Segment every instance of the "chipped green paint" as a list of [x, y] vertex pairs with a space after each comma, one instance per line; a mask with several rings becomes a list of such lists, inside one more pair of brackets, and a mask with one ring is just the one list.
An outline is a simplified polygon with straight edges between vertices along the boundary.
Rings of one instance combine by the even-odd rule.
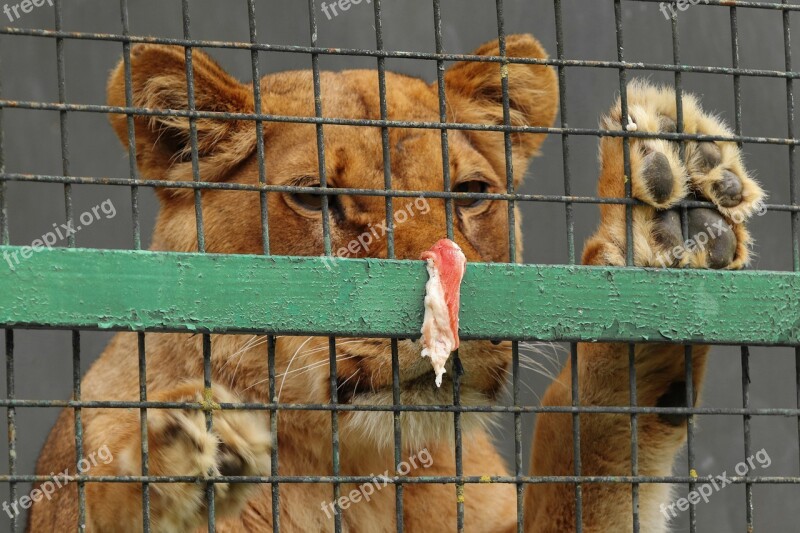
[[[132, 330], [242, 332], [417, 337], [422, 321], [424, 285], [427, 275], [422, 261], [338, 260], [327, 264], [320, 258], [302, 258], [55, 249], [39, 251], [12, 270], [5, 260], [0, 263], [0, 326]], [[769, 272], [722, 272], [687, 270], [657, 270], [497, 264], [469, 264], [462, 292], [461, 334], [466, 338], [563, 340], [652, 341], [800, 345], [800, 274]], [[0, 247], [0, 252], [19, 252], [20, 248]]]

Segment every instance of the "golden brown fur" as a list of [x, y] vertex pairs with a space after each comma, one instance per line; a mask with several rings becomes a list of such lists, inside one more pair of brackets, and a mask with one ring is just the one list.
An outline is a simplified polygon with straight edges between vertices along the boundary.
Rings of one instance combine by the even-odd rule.
[[[236, 475], [269, 474], [268, 413], [213, 411], [213, 432], [207, 433], [203, 413], [149, 410], [150, 475], [203, 475], [207, 470]], [[187, 110], [184, 49], [142, 44], [132, 50], [133, 102], [125, 102], [124, 66], [117, 66], [108, 85], [109, 105]], [[201, 337], [184, 334], [146, 334], [148, 398], [171, 401], [204, 399]], [[196, 121], [200, 171], [204, 180], [254, 184], [259, 179], [254, 122], [201, 118]], [[242, 335], [215, 335], [212, 341], [213, 401], [269, 401], [265, 339]], [[259, 193], [206, 190], [202, 195], [207, 252], [261, 254], [262, 248]], [[328, 186], [383, 189], [384, 183], [380, 128], [324, 126]], [[281, 403], [326, 403], [330, 398], [327, 338], [278, 337], [276, 352], [277, 389]], [[192, 180], [190, 121], [181, 117], [135, 117], [136, 158], [143, 177], [181, 181]], [[356, 404], [390, 404], [392, 375], [389, 341], [337, 338], [340, 400]], [[279, 415], [280, 475], [332, 475], [331, 413], [287, 410]], [[457, 63], [446, 72], [448, 118], [457, 122], [503, 124], [501, 70], [497, 63]], [[341, 413], [341, 474], [370, 476], [393, 470], [392, 413]], [[271, 184], [314, 185], [318, 171], [315, 125], [264, 122], [265, 171]], [[442, 190], [441, 133], [432, 129], [392, 129], [390, 135], [393, 188], [408, 190]], [[323, 251], [322, 222], [312, 198], [270, 192], [268, 199], [271, 253], [284, 255], [320, 255]], [[116, 459], [92, 471], [93, 475], [140, 474], [138, 410], [82, 410], [86, 454], [107, 444]], [[481, 181], [490, 193], [506, 189], [504, 137], [498, 132], [449, 131], [450, 169], [455, 188], [468, 181]], [[137, 334], [119, 333], [83, 379], [83, 400], [139, 400]], [[581, 415], [583, 475], [630, 474], [630, 428], [628, 415]], [[626, 345], [582, 344], [579, 349], [581, 403], [585, 405], [628, 405]], [[506, 203], [486, 201], [458, 208], [454, 236], [470, 261], [509, 261]], [[513, 125], [552, 126], [557, 110], [557, 79], [547, 66], [513, 64], [507, 68]], [[465, 369], [461, 396], [467, 405], [491, 404], [502, 387], [511, 356], [508, 343], [464, 342], [459, 353]], [[321, 74], [324, 116], [379, 119], [378, 75], [373, 70]], [[89, 531], [138, 531], [141, 527], [141, 487], [131, 484], [87, 484], [87, 518]], [[434, 465], [408, 475], [455, 475], [451, 414], [402, 414], [404, 458], [427, 446]], [[216, 487], [217, 529], [224, 532], [269, 530], [272, 523], [270, 486], [230, 486]], [[252, 87], [234, 80], [203, 53], [194, 50], [195, 103], [198, 110], [246, 113], [255, 110]], [[404, 487], [404, 520], [407, 532], [455, 530], [456, 492], [454, 485], [412, 484]], [[190, 189], [159, 189], [160, 209], [152, 250], [198, 251], [193, 194]], [[516, 487], [505, 484], [467, 484], [464, 496], [467, 531], [515, 531]], [[153, 485], [150, 494], [154, 531], [182, 531], [204, 527], [203, 485]], [[684, 376], [682, 347], [643, 344], [636, 348], [639, 405], [656, 405]], [[331, 484], [284, 484], [280, 486], [281, 529], [288, 532], [332, 530], [332, 520], [319, 507], [333, 497]], [[548, 413], [538, 418], [532, 462], [534, 475], [572, 475], [572, 416]], [[526, 531], [561, 532], [574, 530], [573, 485], [536, 484], [525, 489]], [[640, 474], [666, 476], [685, 437], [685, 425], [645, 415], [639, 418]], [[631, 531], [630, 486], [584, 485], [584, 532]], [[269, 75], [261, 81], [263, 112], [302, 117], [314, 116], [312, 73], [301, 71]], [[419, 342], [402, 339], [399, 352], [403, 404], [446, 404], [452, 401], [452, 381], [435, 390], [429, 363], [419, 357]], [[402, 75], [386, 73], [389, 119], [438, 121], [437, 87]], [[331, 229], [334, 251], [385, 219], [384, 198], [343, 196], [331, 201]], [[486, 416], [473, 413], [464, 416], [464, 474], [505, 475], [509, 473], [485, 428]], [[396, 226], [396, 257], [413, 260], [444, 234], [444, 202], [430, 199], [431, 211]], [[346, 531], [395, 531], [395, 490], [389, 486], [342, 513]], [[586, 249], [588, 264], [623, 264], [624, 208], [604, 207], [601, 227]], [[70, 530], [77, 524], [77, 491], [72, 485], [32, 507], [29, 531]], [[36, 472], [46, 474], [75, 464], [72, 411], [63, 412], [43, 449]], [[603, 140], [601, 195], [623, 196], [620, 139]], [[656, 507], [666, 497], [663, 485], [644, 485], [641, 494], [643, 531], [660, 532], [665, 527]], [[544, 137], [538, 134], [513, 134], [514, 180], [519, 183]], [[659, 245], [650, 234], [654, 209], [637, 207], [637, 264], [646, 264]], [[649, 87], [634, 85], [630, 101], [637, 104], [636, 119], [645, 130], [654, 113], [670, 113], [667, 91], [655, 112]], [[523, 35], [508, 37], [508, 56], [546, 58], [536, 39]], [[545, 405], [571, 405], [569, 365], [544, 396]], [[685, 117], [692, 130], [716, 132], [723, 126], [691, 106]], [[695, 350], [695, 390], [700, 389], [707, 348]], [[385, 238], [356, 255], [387, 257]], [[739, 164], [738, 171], [752, 193], [747, 202], [757, 202], [762, 194]], [[111, 119], [119, 138], [127, 139], [127, 118], [118, 114]], [[658, 206], [666, 207], [681, 199], [688, 187], [679, 182], [674, 194]], [[738, 225], [742, 251], [734, 267], [746, 261], [746, 229]], [[498, 55], [497, 43], [487, 43], [476, 54]], [[619, 111], [612, 113], [607, 125], [619, 128]], [[635, 170], [639, 164], [638, 141], [632, 143]], [[395, 199], [394, 210], [404, 209], [409, 200]], [[649, 200], [638, 183], [633, 189], [645, 202]], [[729, 158], [738, 162], [738, 151], [726, 147]], [[342, 495], [355, 487], [344, 484]]]

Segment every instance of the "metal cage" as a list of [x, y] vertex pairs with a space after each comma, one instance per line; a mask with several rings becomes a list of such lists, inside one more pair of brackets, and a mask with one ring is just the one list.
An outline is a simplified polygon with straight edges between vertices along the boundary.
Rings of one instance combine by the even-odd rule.
[[[707, 0], [698, 8], [730, 13], [732, 66], [692, 66], [682, 63], [677, 14], [671, 16], [673, 63], [626, 62], [623, 16], [626, 4], [651, 3], [659, 0], [607, 0], [614, 12], [617, 59], [611, 62], [568, 59], [564, 50], [563, 20], [575, 6], [556, 0], [552, 2], [557, 48], [551, 60], [507, 58], [504, 0], [495, 0], [500, 56], [491, 57], [446, 53], [443, 43], [441, 0], [432, 0], [432, 26], [436, 41], [435, 53], [386, 50], [383, 44], [381, 0], [374, 0], [375, 47], [366, 50], [317, 46], [319, 5], [308, 0], [310, 45], [285, 45], [265, 43], [256, 32], [256, 0], [245, 0], [251, 38], [246, 42], [198, 40], [192, 37], [191, 0], [181, 0], [183, 38], [137, 36], [129, 31], [128, 0], [118, 2], [123, 31], [119, 34], [64, 31], [64, 0], [54, 0], [55, 30], [2, 27], [0, 44], [10, 46], [19, 35], [56, 42], [59, 101], [0, 100], [0, 118], [4, 109], [56, 111], [60, 118], [62, 172], [58, 176], [7, 172], [3, 163], [3, 139], [0, 135], [0, 234], [3, 250], [20, 252], [10, 241], [7, 202], [8, 182], [62, 183], [68, 224], [74, 224], [73, 187], [95, 184], [129, 188], [133, 217], [131, 250], [77, 249], [74, 234], [68, 237], [68, 248], [42, 251], [17, 270], [3, 270], [0, 280], [0, 322], [5, 330], [6, 396], [0, 403], [8, 412], [8, 470], [0, 479], [9, 486], [10, 500], [18, 499], [20, 485], [49, 479], [17, 471], [17, 427], [20, 408], [67, 407], [75, 411], [76, 463], [83, 457], [82, 409], [105, 407], [140, 410], [143, 429], [150, 409], [181, 408], [204, 410], [210, 428], [215, 409], [249, 409], [269, 411], [273, 439], [277, 444], [278, 413], [285, 410], [329, 411], [332, 421], [333, 472], [328, 476], [281, 476], [278, 445], [272, 451], [272, 475], [264, 477], [156, 477], [148, 475], [147, 431], [142, 430], [142, 475], [116, 478], [77, 475], [81, 522], [85, 521], [85, 486], [97, 481], [143, 484], [144, 530], [150, 531], [149, 493], [152, 484], [182, 482], [206, 483], [209, 532], [215, 529], [214, 482], [271, 483], [274, 531], [281, 530], [279, 507], [282, 483], [330, 483], [337, 501], [342, 483], [367, 483], [370, 477], [340, 476], [338, 418], [341, 411], [370, 410], [394, 413], [395, 463], [402, 462], [400, 414], [406, 411], [453, 412], [456, 473], [455, 477], [395, 476], [390, 482], [395, 488], [397, 531], [404, 531], [403, 486], [416, 483], [450, 483], [460, 496], [466, 483], [510, 483], [517, 488], [518, 532], [523, 530], [523, 488], [530, 483], [573, 484], [577, 508], [575, 530], [582, 531], [582, 486], [587, 483], [631, 484], [633, 531], [639, 531], [638, 497], [642, 483], [697, 485], [711, 482], [714, 477], [698, 476], [694, 443], [696, 416], [742, 416], [746, 457], [751, 451], [751, 418], [758, 416], [796, 417], [800, 428], [800, 351], [796, 351], [797, 408], [753, 407], [749, 394], [750, 345], [799, 346], [800, 332], [797, 327], [800, 260], [800, 231], [794, 114], [794, 82], [800, 75], [791, 62], [790, 16], [800, 8], [786, 0], [779, 3]], [[786, 146], [790, 164], [790, 197], [767, 206], [768, 211], [787, 213], [791, 220], [793, 271], [723, 273], [666, 269], [655, 272], [633, 268], [632, 185], [627, 181], [627, 199], [573, 195], [570, 146], [576, 136], [624, 138], [626, 175], [630, 175], [629, 139], [642, 137]], [[510, 257], [515, 257], [514, 205], [541, 202], [565, 206], [569, 264], [560, 266], [496, 264], [472, 265], [463, 304], [462, 332], [465, 338], [512, 340], [512, 406], [462, 407], [457, 370], [455, 374], [452, 404], [426, 407], [401, 405], [397, 340], [418, 334], [424, 271], [419, 263], [394, 260], [393, 201], [412, 197], [446, 199], [446, 234], [452, 238], [454, 200], [469, 198], [498, 200], [508, 203]], [[663, 338], [661, 316], [685, 316], [671, 330], [669, 342], [685, 343], [687, 405], [692, 405], [692, 343], [741, 345], [742, 407], [637, 407], [633, 343], [630, 350], [630, 404], [622, 407], [580, 406], [577, 373], [572, 377], [573, 406], [545, 407], [524, 404], [520, 399], [520, 343], [529, 340], [569, 343], [571, 364], [577, 364], [577, 342], [600, 340], [631, 343]], [[202, 336], [205, 387], [211, 388], [211, 335], [244, 332], [267, 336], [269, 397], [276, 398], [275, 340], [280, 334], [329, 336], [331, 399], [327, 404], [175, 404], [147, 400], [145, 331], [194, 332]], [[681, 133], [654, 134], [569, 126], [568, 71], [573, 68], [596, 68], [618, 72], [623, 117], [627, 115], [626, 88], [630, 71], [672, 72], [680, 109], [685, 73], [716, 74], [732, 78], [735, 101], [735, 136], [731, 138]], [[194, 181], [176, 182], [140, 177], [132, 155], [129, 176], [76, 176], [71, 173], [68, 116], [87, 114], [127, 114], [130, 151], [135, 151], [133, 116], [178, 116], [190, 118]], [[270, 254], [267, 196], [292, 191], [321, 196], [325, 254], [332, 256], [328, 200], [337, 194], [385, 197], [388, 258], [336, 261], [331, 269], [320, 268], [325, 258], [288, 258]], [[507, 77], [502, 80], [504, 125], [452, 123], [447, 120], [444, 83], [445, 64], [455, 61], [546, 64], [557, 68], [560, 99], [560, 125], [549, 128], [511, 126]], [[512, 159], [506, 156], [507, 188], [505, 193], [452, 193], [448, 153], [448, 131], [480, 130], [504, 132], [506, 155], [510, 154], [513, 133], [547, 133], [561, 138], [564, 179], [562, 195], [521, 194], [514, 188]], [[85, 401], [81, 400], [81, 330], [138, 331], [140, 391], [139, 402]], [[67, 401], [18, 399], [15, 389], [15, 329], [58, 328], [72, 331], [73, 397]], [[205, 255], [202, 194], [210, 190], [237, 190], [259, 195], [262, 207], [263, 257]], [[392, 338], [393, 406], [341, 405], [337, 396], [337, 336]], [[251, 121], [258, 139], [259, 185], [241, 185], [203, 181], [200, 175], [196, 121], [203, 118]], [[255, 114], [244, 114], [194, 110], [193, 49], [242, 49], [251, 53]], [[127, 106], [70, 103], [66, 93], [65, 43], [76, 40], [120, 44], [126, 64]], [[130, 46], [139, 42], [183, 46], [186, 52], [190, 110], [158, 110], [132, 106]], [[324, 127], [328, 125], [366, 126], [382, 130], [385, 190], [327, 188]], [[194, 191], [199, 254], [171, 254], [142, 251], [139, 200], [141, 188], [184, 188]], [[320, 60], [324, 56], [374, 58], [380, 78], [381, 120], [360, 120], [323, 116], [320, 94]], [[268, 185], [263, 136], [265, 122], [296, 122], [315, 125], [321, 188]], [[465, 412], [507, 413], [514, 418], [515, 450], [511, 476], [489, 478], [463, 475], [461, 415]], [[628, 268], [586, 268], [577, 266], [573, 208], [580, 204], [617, 204], [626, 206]], [[316, 117], [279, 116], [261, 107], [259, 51], [308, 55], [313, 71]], [[441, 130], [444, 182], [440, 191], [394, 191], [389, 153], [389, 130], [402, 127]], [[545, 411], [572, 415], [575, 472], [572, 476], [534, 477], [523, 472], [522, 416]], [[630, 476], [583, 477], [581, 473], [580, 416], [584, 413], [629, 414], [632, 431]], [[415, 60], [436, 65], [440, 115], [438, 123], [388, 120], [385, 78], [389, 59]], [[660, 478], [639, 475], [637, 425], [640, 414], [676, 414], [688, 418], [688, 462], [678, 475]], [[766, 77], [786, 80], [788, 131], [783, 138], [744, 135], [741, 124], [741, 79]], [[738, 24], [743, 11], [766, 10], [782, 15], [785, 68], [780, 70], [742, 68], [739, 62]], [[709, 319], [703, 309], [686, 311], [682, 294], [701, 287], [710, 294], [727, 289], [728, 306]], [[737, 476], [731, 480], [746, 487], [747, 531], [754, 528], [753, 488], [761, 484], [800, 484], [799, 475]], [[303, 299], [290, 288], [266, 289], [288, 269], [312, 288], [313, 297]], [[332, 295], [348, 288], [355, 278], [363, 294], [344, 317], [335, 310]], [[661, 308], [661, 313], [645, 313], [633, 323], [627, 315], [631, 300]], [[161, 277], [164, 286], [149, 287], [137, 273], [144, 269]], [[465, 530], [464, 499], [457, 498], [457, 530]], [[282, 308], [286, 298], [295, 298], [304, 320]], [[552, 310], [530, 302], [551, 303], [554, 298], [567, 298], [567, 304]], [[395, 299], [390, 309], [374, 304], [388, 290]], [[621, 291], [617, 300], [605, 300], [610, 282]], [[697, 531], [695, 503], [690, 506], [689, 531]], [[168, 315], [155, 313], [164, 302], [177, 302]], [[683, 201], [682, 208], [713, 206], [704, 201]], [[657, 292], [644, 293], [636, 287], [659, 282]], [[485, 316], [494, 312], [508, 317], [499, 325]], [[342, 531], [341, 513], [336, 513], [334, 531]], [[22, 525], [18, 517], [10, 517], [11, 531]], [[391, 288], [398, 285], [413, 288], [402, 293]], [[378, 309], [382, 316], [363, 320]]]

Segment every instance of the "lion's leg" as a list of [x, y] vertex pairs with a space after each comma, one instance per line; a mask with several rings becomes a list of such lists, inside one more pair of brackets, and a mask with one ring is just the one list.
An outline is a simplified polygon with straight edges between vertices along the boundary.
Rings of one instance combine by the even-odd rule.
[[[683, 154], [678, 143], [653, 139], [631, 139], [630, 147], [633, 196], [646, 204], [633, 209], [634, 261], [637, 266], [663, 267], [672, 266], [737, 269], [748, 263], [750, 238], [743, 222], [761, 207], [763, 192], [745, 171], [736, 144], [721, 142], [687, 142]], [[644, 344], [634, 346], [638, 406], [678, 407], [692, 405], [701, 388], [708, 347], [694, 347], [691, 359], [693, 400], [687, 403], [685, 347], [676, 345]], [[581, 476], [619, 476], [632, 475], [630, 414], [580, 414]], [[583, 406], [630, 406], [628, 344], [579, 344], [578, 353], [579, 403]], [[673, 415], [639, 415], [638, 420], [638, 476], [670, 476], [674, 459], [686, 439], [686, 417]], [[620, 483], [585, 483], [582, 487], [583, 527], [586, 532], [633, 531], [632, 485]], [[573, 476], [573, 415], [549, 413], [538, 417], [532, 459], [532, 475]], [[533, 484], [526, 489], [526, 530], [539, 533], [575, 531], [575, 489], [573, 484]], [[628, 89], [629, 115], [639, 131], [676, 131], [675, 92], [635, 82]], [[585, 247], [583, 259], [585, 264], [623, 266], [626, 262], [625, 206], [604, 205], [600, 227]], [[602, 168], [599, 191], [605, 197], [625, 197], [622, 139], [605, 137], [601, 142]], [[641, 531], [656, 533], [667, 531], [667, 515], [661, 506], [668, 503], [668, 486], [661, 484], [641, 484], [639, 494]], [[729, 136], [730, 132], [716, 119], [703, 112], [694, 98], [687, 95], [683, 101], [685, 132]], [[544, 396], [544, 405], [572, 406], [572, 367], [568, 365]], [[688, 216], [689, 241], [683, 242], [680, 211], [670, 208], [689, 195], [714, 202], [716, 209], [689, 209]], [[606, 128], [618, 130], [629, 121], [616, 105], [605, 122]]]

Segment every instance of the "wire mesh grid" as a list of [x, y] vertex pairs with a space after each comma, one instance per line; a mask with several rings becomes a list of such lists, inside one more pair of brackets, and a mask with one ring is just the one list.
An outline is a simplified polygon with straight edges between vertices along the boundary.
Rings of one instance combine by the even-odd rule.
[[[7, 182], [41, 182], [62, 184], [67, 224], [74, 224], [73, 185], [96, 184], [130, 187], [133, 250], [142, 250], [139, 204], [140, 188], [189, 189], [194, 193], [198, 253], [206, 253], [202, 193], [213, 190], [248, 191], [260, 197], [263, 255], [270, 255], [268, 196], [279, 192], [320, 196], [325, 255], [333, 256], [329, 211], [331, 199], [343, 195], [373, 196], [385, 198], [387, 259], [395, 259], [393, 204], [398, 197], [444, 199], [447, 237], [454, 237], [454, 202], [461, 200], [490, 200], [507, 202], [509, 258], [516, 258], [515, 207], [519, 202], [564, 204], [566, 214], [569, 263], [576, 266], [574, 208], [575, 204], [615, 204], [626, 206], [627, 266], [634, 266], [633, 208], [643, 203], [633, 198], [631, 180], [626, 180], [626, 199], [573, 195], [569, 143], [573, 136], [623, 138], [625, 176], [631, 176], [630, 140], [652, 137], [674, 141], [714, 141], [787, 146], [789, 158], [790, 201], [766, 205], [768, 211], [790, 213], [794, 271], [800, 271], [800, 210], [797, 187], [793, 81], [800, 76], [792, 67], [790, 14], [800, 8], [784, 0], [780, 3], [704, 1], [706, 5], [730, 11], [732, 67], [683, 65], [676, 11], [671, 16], [673, 64], [626, 62], [623, 23], [624, 4], [659, 0], [610, 0], [614, 9], [617, 61], [572, 60], [565, 56], [563, 28], [564, 10], [561, 0], [552, 0], [557, 49], [554, 59], [507, 57], [504, 0], [496, 0], [498, 56], [451, 54], [444, 51], [440, 0], [431, 0], [436, 53], [393, 51], [384, 49], [381, 0], [374, 0], [375, 47], [367, 50], [319, 47], [316, 0], [308, 0], [310, 46], [268, 44], [259, 39], [256, 29], [256, 0], [246, 0], [250, 42], [201, 41], [192, 37], [191, 1], [181, 0], [183, 35], [180, 39], [133, 35], [128, 28], [128, 0], [119, 0], [122, 34], [63, 31], [63, 1], [54, 0], [55, 30], [0, 28], [3, 36], [26, 36], [55, 40], [57, 53], [58, 102], [0, 100], [0, 122], [4, 109], [45, 110], [59, 112], [62, 171], [60, 175], [9, 173], [3, 163], [3, 131], [0, 126], [0, 236], [3, 245], [10, 245], [7, 199]], [[145, 332], [138, 332], [139, 402], [81, 401], [81, 330], [72, 330], [73, 398], [68, 401], [23, 400], [15, 397], [15, 330], [5, 329], [7, 395], [0, 403], [7, 408], [8, 437], [8, 475], [0, 476], [9, 486], [11, 500], [16, 500], [18, 483], [47, 481], [49, 477], [17, 474], [16, 456], [17, 407], [66, 407], [73, 410], [77, 465], [84, 457], [81, 410], [93, 408], [139, 409], [140, 413], [142, 470], [140, 476], [77, 476], [80, 527], [86, 525], [86, 483], [100, 482], [142, 484], [143, 530], [151, 531], [151, 484], [185, 482], [204, 483], [209, 531], [215, 530], [215, 483], [259, 483], [271, 486], [273, 531], [281, 531], [280, 496], [282, 483], [332, 483], [332, 502], [340, 501], [342, 484], [368, 483], [371, 477], [340, 475], [339, 414], [357, 411], [385, 411], [393, 414], [395, 478], [388, 481], [395, 487], [396, 531], [404, 531], [404, 485], [423, 483], [455, 485], [458, 531], [465, 530], [464, 485], [487, 482], [484, 476], [464, 475], [462, 439], [463, 413], [513, 413], [515, 442], [513, 476], [492, 476], [489, 481], [516, 486], [517, 531], [523, 531], [524, 489], [527, 484], [558, 483], [574, 485], [575, 531], [584, 531], [582, 487], [589, 482], [631, 485], [632, 531], [640, 531], [639, 496], [642, 484], [688, 484], [690, 489], [713, 480], [697, 477], [694, 445], [696, 415], [742, 416], [746, 457], [752, 455], [750, 425], [752, 416], [797, 417], [800, 437], [800, 348], [795, 349], [799, 409], [752, 408], [749, 393], [750, 348], [741, 346], [742, 408], [638, 407], [634, 344], [629, 344], [629, 406], [581, 406], [578, 372], [571, 373], [572, 406], [525, 406], [520, 399], [520, 341], [511, 341], [512, 406], [463, 406], [460, 391], [461, 365], [457, 351], [453, 356], [453, 396], [451, 405], [426, 406], [402, 405], [398, 338], [391, 338], [392, 406], [351, 405], [340, 402], [336, 337], [328, 337], [330, 401], [324, 404], [220, 403], [219, 410], [267, 410], [273, 442], [277, 444], [279, 411], [328, 411], [331, 418], [332, 472], [326, 476], [281, 476], [278, 445], [272, 447], [270, 476], [215, 476], [210, 479], [190, 476], [150, 476], [148, 468], [148, 410], [182, 408], [203, 410], [208, 430], [214, 426], [213, 410], [203, 403], [148, 401]], [[550, 65], [557, 69], [560, 110], [559, 127], [512, 126], [508, 78], [501, 77], [503, 121], [502, 125], [449, 122], [444, 76], [446, 64], [457, 61]], [[629, 71], [673, 72], [678, 111], [677, 132], [659, 133], [569, 127], [568, 70], [577, 67], [618, 70], [622, 117], [628, 116], [627, 88]], [[71, 40], [102, 41], [122, 44], [125, 79], [125, 107], [72, 104], [67, 97], [64, 43]], [[69, 120], [73, 113], [125, 114], [127, 121], [130, 173], [128, 178], [77, 176], [70, 171]], [[193, 58], [194, 49], [234, 49], [250, 51], [255, 113], [218, 112], [196, 109]], [[252, 121], [257, 142], [258, 183], [247, 185], [202, 180], [197, 121], [204, 119]], [[380, 120], [345, 119], [323, 115], [320, 56], [374, 57], [377, 65], [380, 101]], [[325, 125], [380, 128], [382, 141], [384, 190], [329, 187], [325, 159]], [[178, 45], [185, 48], [188, 109], [153, 109], [134, 106], [131, 67], [131, 47], [138, 43]], [[137, 167], [134, 117], [188, 117], [193, 181], [180, 182], [140, 177]], [[448, 133], [456, 130], [502, 132], [504, 137], [506, 184], [505, 193], [452, 191]], [[407, 476], [400, 473], [403, 460], [401, 414], [408, 412], [446, 412], [454, 415], [455, 476]], [[269, 185], [264, 139], [265, 123], [298, 123], [315, 125], [320, 187]], [[314, 117], [281, 116], [262, 108], [260, 51], [306, 54], [312, 60]], [[528, 413], [562, 413], [571, 415], [574, 471], [572, 476], [529, 476], [523, 472], [522, 415]], [[735, 103], [735, 134], [731, 137], [683, 133], [683, 77], [685, 73], [717, 74], [732, 77]], [[393, 189], [389, 134], [392, 127], [440, 130], [443, 182], [441, 191]], [[630, 415], [630, 476], [582, 476], [580, 416], [586, 412]], [[390, 120], [387, 106], [386, 59], [412, 59], [436, 64], [439, 122]], [[512, 157], [512, 135], [539, 133], [560, 135], [563, 155], [564, 195], [522, 194], [515, 190]], [[642, 414], [678, 415], [688, 419], [687, 464], [680, 467], [684, 474], [664, 477], [641, 475], [639, 468], [638, 420]], [[744, 76], [786, 79], [788, 130], [784, 138], [743, 135], [741, 123], [741, 81]], [[746, 9], [773, 10], [782, 13], [785, 70], [750, 69], [739, 66], [738, 14]], [[799, 484], [800, 476], [745, 476], [731, 477], [732, 483], [745, 485], [747, 528], [754, 530], [753, 486], [760, 484]], [[276, 399], [275, 334], [266, 335], [269, 398]], [[203, 386], [212, 388], [211, 333], [202, 333]], [[694, 406], [693, 349], [685, 346], [686, 406]], [[684, 238], [688, 238], [688, 209], [715, 206], [701, 199], [681, 201]], [[578, 343], [571, 342], [568, 355], [573, 369], [578, 367]], [[690, 503], [689, 531], [697, 531], [696, 503]], [[344, 530], [337, 502], [333, 527], [336, 532]], [[18, 530], [18, 516], [10, 517], [10, 530]], [[75, 235], [68, 235], [68, 247], [76, 247]]]

